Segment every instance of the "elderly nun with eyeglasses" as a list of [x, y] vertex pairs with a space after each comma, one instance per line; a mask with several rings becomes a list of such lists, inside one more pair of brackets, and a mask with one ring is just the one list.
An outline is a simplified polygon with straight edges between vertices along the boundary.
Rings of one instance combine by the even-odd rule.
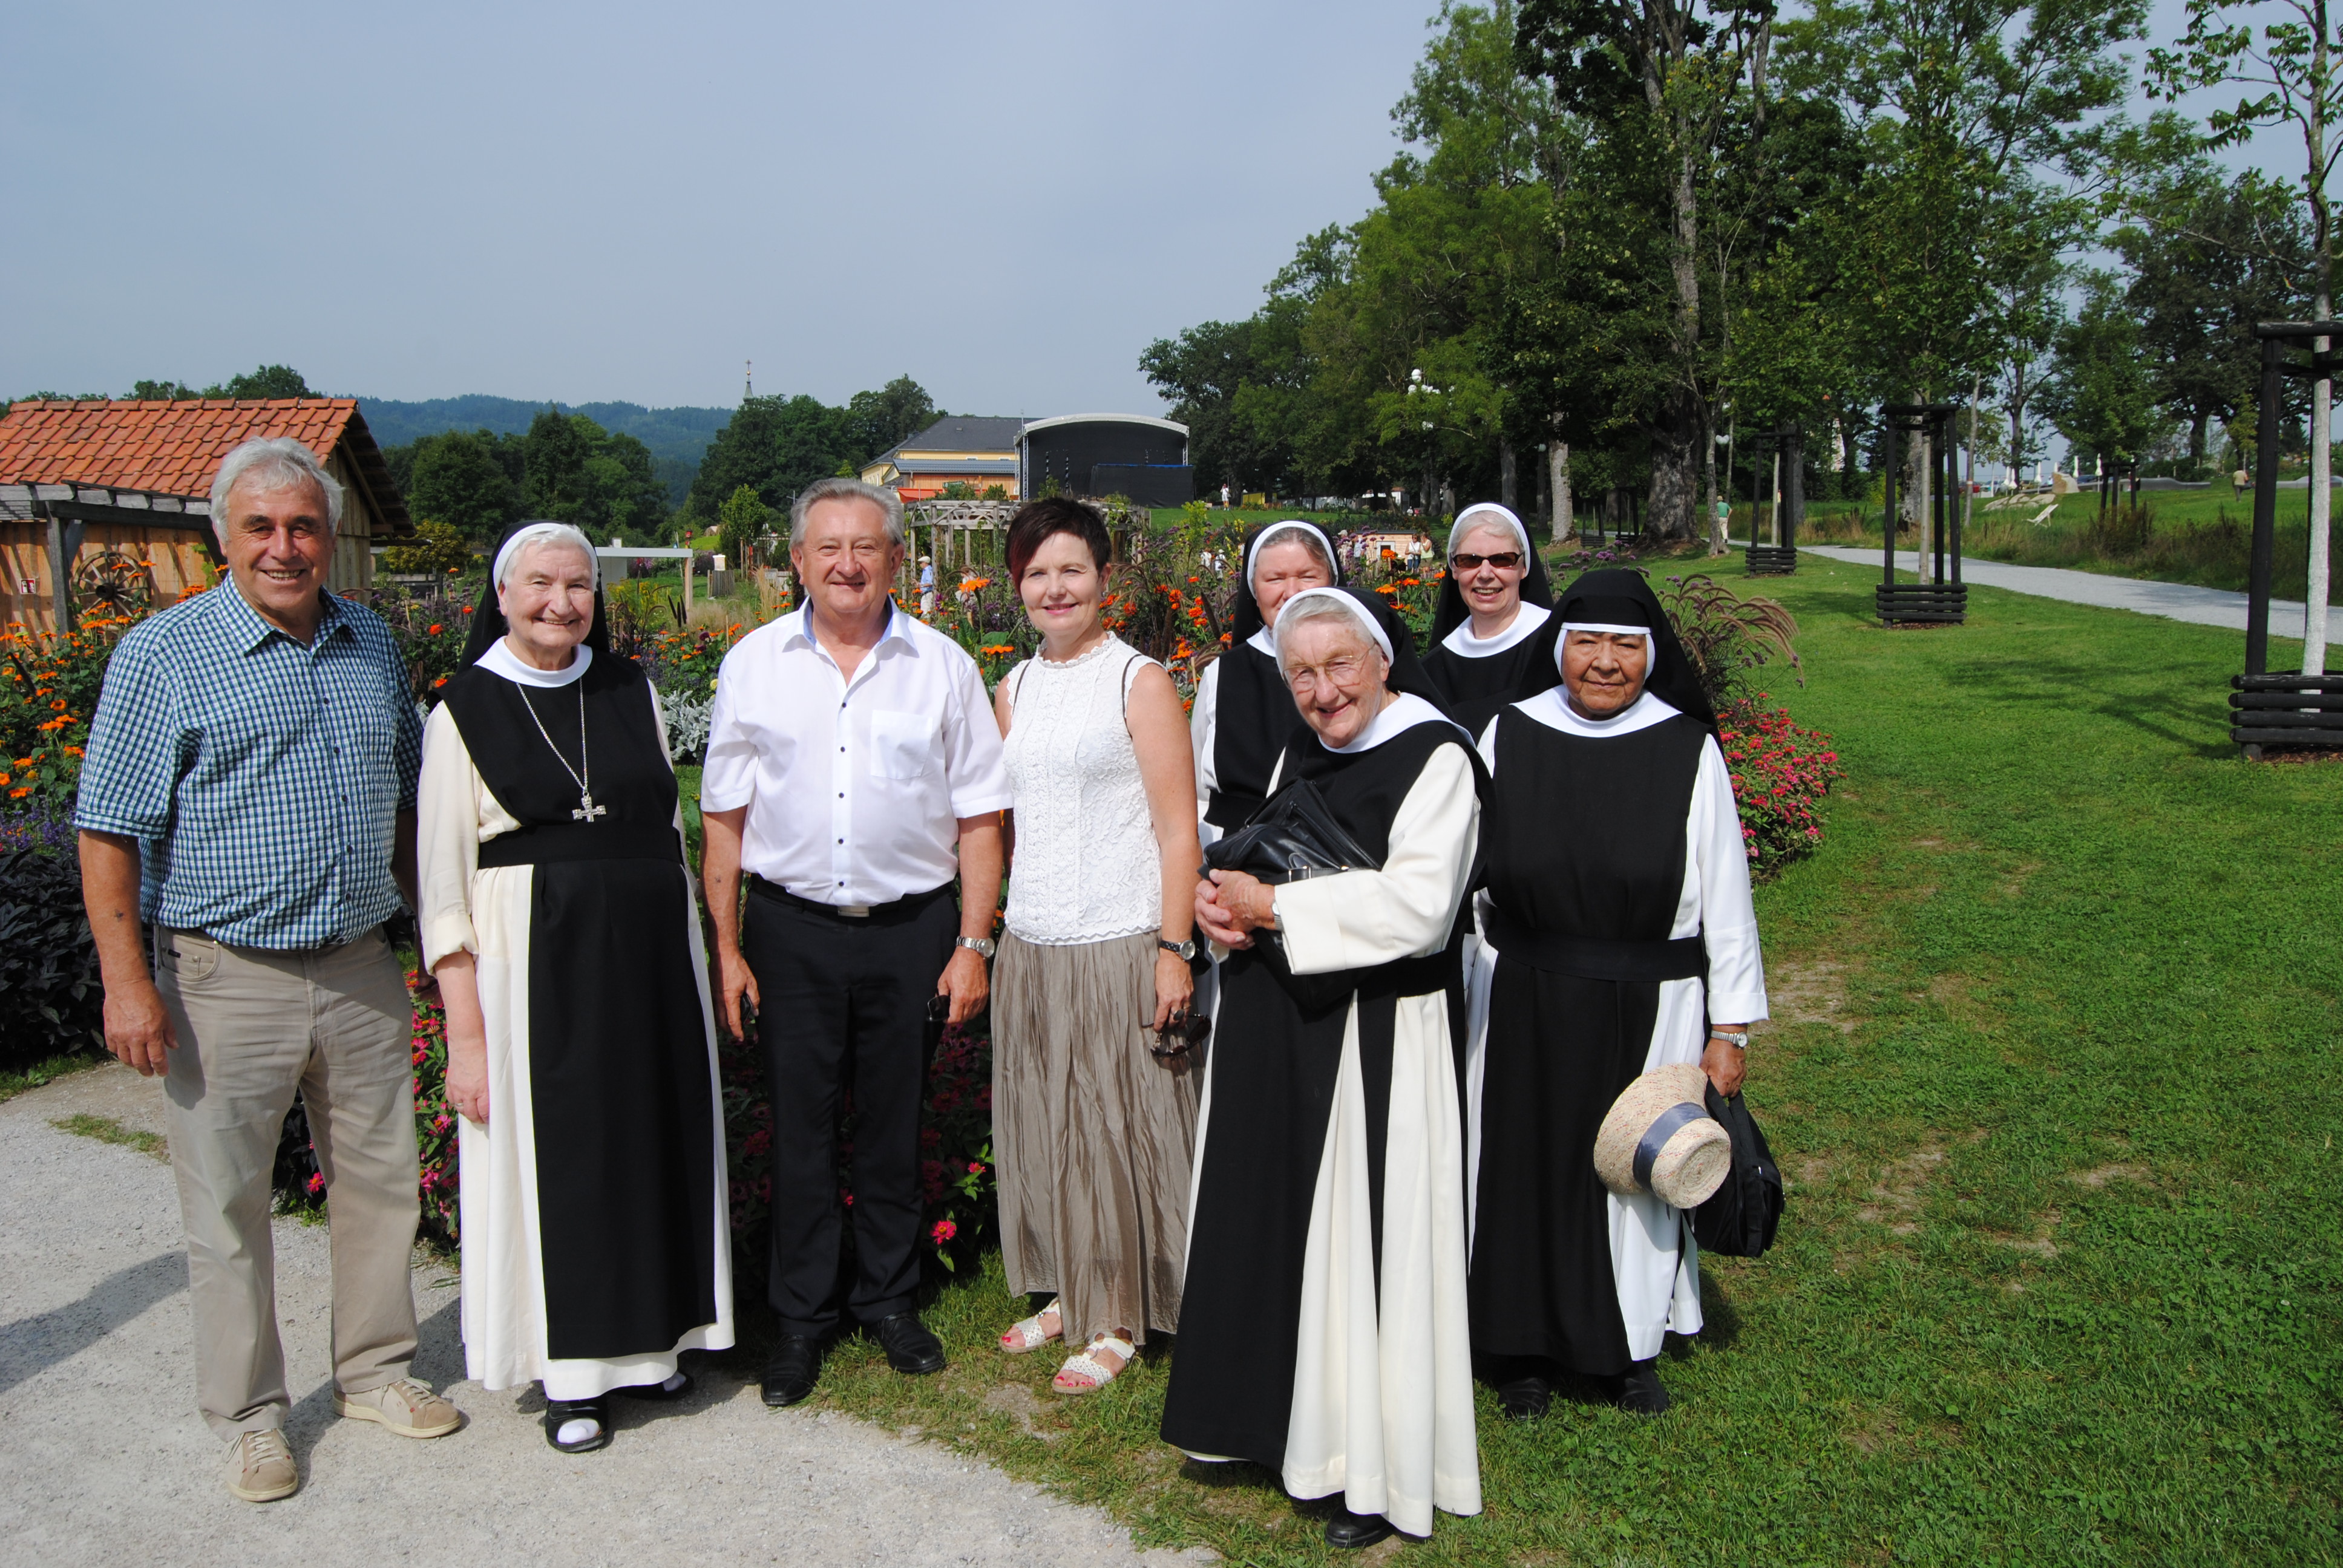
[[459, 1112], [462, 1322], [468, 1376], [491, 1391], [541, 1382], [548, 1442], [565, 1453], [592, 1452], [611, 1441], [610, 1395], [672, 1402], [691, 1387], [678, 1354], [734, 1343], [725, 1155], [706, 959], [683, 845], [678, 790], [658, 698], [642, 670], [607, 646], [595, 550], [576, 528], [538, 521], [518, 528], [500, 548], [458, 672], [426, 726], [420, 792], [421, 945], [447, 1007], [448, 1100]]
[[[1213, 851], [1226, 860], [1195, 889], [1196, 922], [1228, 956], [1200, 1120], [1182, 1322], [1161, 1430], [1166, 1440], [1198, 1460], [1246, 1459], [1274, 1471], [1295, 1498], [1342, 1497], [1325, 1532], [1336, 1547], [1365, 1547], [1398, 1531], [1428, 1535], [1435, 1509], [1467, 1515], [1481, 1510], [1467, 1322], [1462, 1111], [1452, 1042], [1458, 917], [1474, 870], [1481, 771], [1466, 735], [1423, 697], [1393, 689], [1391, 672], [1405, 653], [1379, 608], [1348, 589], [1316, 587], [1286, 598], [1276, 621], [1276, 661], [1304, 726], [1277, 756], [1263, 811]], [[1282, 847], [1264, 858], [1242, 848], [1256, 828], [1279, 830]], [[1312, 869], [1281, 876], [1269, 859]]]

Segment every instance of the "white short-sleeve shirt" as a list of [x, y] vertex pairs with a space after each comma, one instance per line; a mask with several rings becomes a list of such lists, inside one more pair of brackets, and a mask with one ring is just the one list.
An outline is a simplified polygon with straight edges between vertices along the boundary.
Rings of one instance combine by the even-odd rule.
[[744, 637], [720, 667], [701, 786], [703, 810], [746, 809], [741, 867], [803, 898], [840, 906], [875, 905], [937, 889], [957, 875], [958, 819], [997, 812], [1011, 805], [998, 729], [978, 666], [956, 642], [894, 608], [887, 630], [849, 680], [814, 638], [803, 607]]

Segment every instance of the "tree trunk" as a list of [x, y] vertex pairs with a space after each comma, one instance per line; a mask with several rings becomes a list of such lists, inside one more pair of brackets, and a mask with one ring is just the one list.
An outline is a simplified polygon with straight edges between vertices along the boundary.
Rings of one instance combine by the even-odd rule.
[[2195, 410], [2192, 419], [2189, 449], [2189, 457], [2193, 470], [2201, 470], [2206, 465], [2208, 414], [2205, 409]]
[[1500, 437], [1498, 452], [1500, 503], [1510, 510], [1516, 510], [1517, 485], [1517, 471], [1516, 454], [1509, 440]]
[[1912, 433], [1902, 444], [1903, 474], [1899, 477], [1899, 529], [1908, 523], [1914, 529], [1917, 557], [1917, 581], [1927, 583], [1930, 563], [1927, 541], [1929, 443], [1926, 430]]
[[1656, 541], [1688, 541], [1694, 538], [1694, 514], [1697, 502], [1697, 473], [1694, 447], [1699, 437], [1700, 418], [1697, 396], [1688, 387], [1678, 387], [1667, 396], [1653, 426], [1652, 472], [1646, 498], [1649, 510], [1642, 531]]
[[1570, 449], [1566, 443], [1555, 438], [1548, 445], [1548, 463], [1554, 507], [1551, 537], [1552, 542], [1560, 543], [1571, 538], [1575, 532], [1573, 495], [1570, 474]]
[[1728, 543], [1725, 523], [1718, 511], [1718, 480], [1714, 428], [1715, 404], [1703, 401], [1703, 424], [1700, 439], [1704, 495], [1703, 512], [1708, 541], [1708, 555], [1720, 558], [1728, 552]]
[[1530, 522], [1533, 527], [1547, 516], [1550, 494], [1547, 470], [1544, 464], [1534, 464], [1534, 497]]

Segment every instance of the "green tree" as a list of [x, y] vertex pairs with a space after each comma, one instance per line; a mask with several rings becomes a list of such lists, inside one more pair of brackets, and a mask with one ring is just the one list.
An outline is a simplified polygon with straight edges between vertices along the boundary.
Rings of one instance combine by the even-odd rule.
[[2200, 467], [2207, 461], [2208, 427], [2235, 418], [2258, 392], [2259, 345], [2252, 331], [2257, 321], [2295, 318], [2311, 307], [2308, 235], [2293, 194], [2253, 169], [2228, 180], [2206, 162], [2134, 206], [2134, 220], [2112, 239], [2133, 273], [2125, 298], [2139, 321], [2142, 349], [2149, 357], [2162, 398], [2189, 424], [2189, 461]]
[[143, 379], [137, 380], [126, 397], [131, 400], [171, 400], [194, 398], [202, 396], [193, 388], [176, 380], [168, 378], [157, 380]]
[[[2312, 319], [2329, 321], [2333, 307], [2333, 214], [2328, 185], [2343, 145], [2337, 135], [2343, 110], [2343, 22], [2330, 16], [2327, 0], [2296, 0], [2225, 5], [2217, 0], [2187, 0], [2187, 25], [2176, 48], [2150, 51], [2150, 82], [2167, 97], [2205, 86], [2233, 84], [2258, 92], [2207, 116], [2208, 145], [2217, 148], [2239, 144], [2259, 127], [2293, 124], [2301, 135], [2305, 156], [2301, 184], [2309, 220]], [[2330, 583], [2332, 380], [2322, 377], [2312, 383], [2308, 569], [2302, 671], [2324, 673]], [[2333, 347], [2330, 339], [2313, 340], [2322, 353]], [[2262, 23], [2258, 34], [2248, 16]]]
[[2139, 344], [2139, 332], [2115, 276], [2097, 272], [2087, 278], [2086, 301], [2073, 321], [2058, 334], [2054, 372], [2039, 394], [2042, 410], [2078, 448], [2098, 454], [2105, 467], [2120, 470], [2138, 463], [2168, 425], [2159, 413], [2159, 390]]
[[665, 491], [659, 482], [649, 449], [636, 437], [609, 433], [588, 417], [548, 408], [536, 417], [519, 443], [524, 465], [523, 500], [528, 515], [572, 522], [588, 530], [628, 529], [642, 533], [656, 532], [666, 516]]
[[862, 464], [934, 423], [941, 416], [927, 391], [907, 374], [891, 380], [881, 390], [857, 392], [847, 405], [842, 432], [845, 439], [845, 458], [858, 473]]
[[471, 544], [453, 525], [428, 519], [417, 525], [417, 542], [411, 545], [394, 547], [385, 551], [384, 563], [388, 570], [397, 573], [427, 573], [441, 575], [461, 571], [472, 563]]
[[737, 487], [719, 508], [718, 532], [721, 548], [734, 566], [742, 565], [748, 560], [751, 544], [772, 527], [773, 514], [752, 487], [744, 484]]
[[289, 367], [282, 365], [263, 365], [252, 372], [231, 377], [226, 382], [206, 389], [204, 397], [245, 399], [310, 398], [322, 396], [310, 388], [300, 373]]
[[498, 437], [483, 429], [475, 433], [451, 432], [419, 438], [412, 444], [411, 476], [403, 487], [411, 514], [446, 524], [471, 541], [492, 544], [523, 514], [521, 493], [498, 457]]

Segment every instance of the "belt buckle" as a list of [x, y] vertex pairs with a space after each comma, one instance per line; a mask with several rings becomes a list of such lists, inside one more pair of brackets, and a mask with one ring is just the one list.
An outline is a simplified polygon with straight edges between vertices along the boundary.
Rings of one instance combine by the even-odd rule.
[[868, 919], [871, 911], [871, 907], [866, 903], [833, 906], [840, 916], [850, 919]]

